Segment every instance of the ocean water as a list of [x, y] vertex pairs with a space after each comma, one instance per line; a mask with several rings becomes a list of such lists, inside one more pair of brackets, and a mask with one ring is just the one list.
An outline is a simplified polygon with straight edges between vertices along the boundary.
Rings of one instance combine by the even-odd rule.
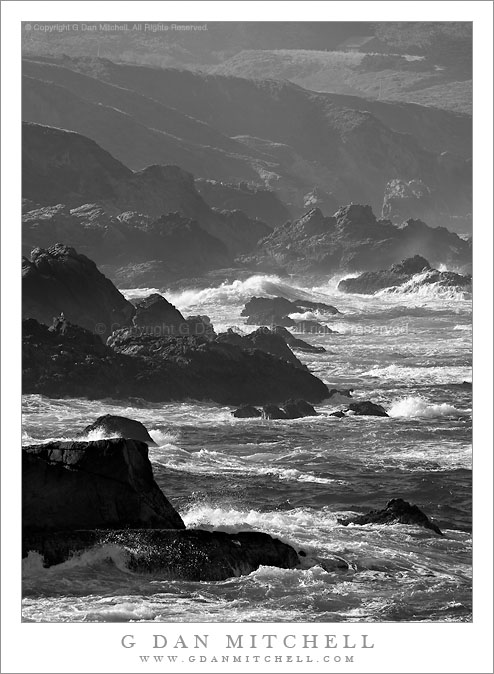
[[[310, 299], [336, 305], [343, 314], [331, 316], [310, 312], [303, 317], [322, 320], [339, 334], [300, 336], [327, 349], [323, 354], [296, 354], [332, 388], [353, 388], [355, 400], [373, 400], [388, 409], [389, 418], [350, 416], [342, 420], [328, 415], [340, 406], [338, 400], [315, 406], [321, 416], [290, 421], [241, 420], [231, 417], [232, 408], [209, 403], [130, 404], [125, 401], [55, 400], [36, 395], [23, 396], [23, 443], [71, 437], [100, 415], [112, 412], [143, 421], [158, 445], [149, 449], [155, 477], [188, 526], [229, 531], [262, 530], [308, 552], [304, 568], [291, 570], [263, 567], [247, 576], [216, 582], [169, 581], [159, 576], [131, 573], [127, 567], [125, 550], [110, 546], [89, 550], [56, 567], [44, 569], [39, 554], [31, 553], [23, 563], [23, 617], [25, 621], [301, 622], [471, 621], [471, 390], [462, 383], [471, 380], [471, 297], [465, 292], [410, 283], [404, 292], [381, 292], [374, 296], [343, 294], [336, 291], [337, 279], [316, 280], [257, 275], [249, 278], [163, 293], [185, 314], [209, 314], [217, 331], [233, 326], [250, 332], [239, 312], [252, 295]], [[411, 526], [341, 526], [337, 517], [384, 506], [389, 499], [398, 497], [417, 504], [442, 528], [445, 537]], [[151, 290], [124, 290], [129, 299], [147, 295]], [[337, 558], [346, 560], [349, 569], [337, 568]]]

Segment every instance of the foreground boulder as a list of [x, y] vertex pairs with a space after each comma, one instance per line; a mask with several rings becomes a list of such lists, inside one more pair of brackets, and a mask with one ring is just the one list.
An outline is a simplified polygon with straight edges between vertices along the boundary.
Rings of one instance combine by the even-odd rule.
[[204, 581], [219, 581], [248, 574], [263, 566], [273, 566], [283, 568], [296, 568], [300, 561], [296, 551], [289, 545], [264, 533], [250, 531], [233, 534], [218, 531], [157, 529], [151, 530], [98, 531], [84, 530], [62, 533], [58, 532], [40, 535], [32, 534], [25, 535], [23, 539], [23, 557], [33, 550], [43, 556], [45, 567], [61, 563], [75, 553], [97, 546], [112, 545], [123, 549], [127, 554], [127, 566], [131, 571], [145, 573], [159, 573], [161, 578], [173, 580]]
[[127, 439], [137, 440], [145, 443], [148, 445], [156, 446], [156, 444], [148, 432], [146, 428], [142, 423], [135, 420], [120, 416], [114, 415], [105, 415], [100, 417], [93, 423], [87, 426], [81, 433], [82, 437], [94, 432], [100, 432], [108, 437], [121, 437]]
[[355, 415], [374, 416], [388, 417], [389, 416], [384, 408], [380, 405], [374, 403], [370, 401], [363, 401], [359, 402], [351, 403], [346, 411], [352, 411]]
[[90, 259], [76, 252], [73, 248], [61, 244], [57, 244], [49, 249], [36, 248], [31, 253], [30, 259], [22, 258], [22, 310], [23, 318], [33, 318], [50, 326], [54, 317], [62, 315], [65, 319], [100, 335], [107, 336], [115, 329], [130, 325], [135, 311], [133, 305], [126, 300], [109, 279], [104, 276]]
[[245, 305], [240, 315], [247, 317], [247, 324], [289, 327], [295, 326], [296, 321], [288, 316], [290, 314], [311, 311], [319, 311], [329, 314], [336, 314], [341, 313], [334, 306], [322, 303], [313, 302], [305, 300], [298, 300], [290, 301], [283, 297], [267, 298], [252, 297]]
[[81, 328], [64, 322], [51, 330], [33, 320], [23, 321], [23, 392], [47, 395], [57, 398], [66, 396], [98, 399], [110, 396], [117, 398], [135, 397], [154, 402], [176, 401], [189, 399], [210, 400], [227, 405], [280, 403], [297, 395], [312, 403], [319, 402], [328, 396], [327, 386], [304, 367], [296, 367], [291, 363], [257, 349], [245, 349], [236, 345], [217, 342], [201, 336], [181, 337], [162, 337], [141, 333], [140, 328], [130, 328], [114, 332], [104, 345], [98, 337]]
[[385, 508], [381, 510], [374, 510], [362, 515], [357, 516], [344, 519], [338, 519], [338, 522], [346, 526], [350, 524], [364, 525], [367, 524], [408, 524], [420, 526], [431, 530], [440, 535], [444, 535], [437, 525], [430, 521], [428, 517], [415, 505], [412, 505], [402, 499], [392, 499], [387, 504]]
[[[419, 255], [415, 255], [391, 266], [390, 270], [373, 271], [365, 272], [354, 278], [349, 278], [341, 280], [338, 285], [338, 290], [348, 293], [373, 294], [385, 288], [400, 287], [413, 281], [413, 285], [410, 290], [423, 286], [435, 284], [443, 288], [456, 288], [466, 290], [470, 290], [472, 278], [468, 275], [464, 276], [451, 271], [439, 271], [432, 268], [427, 260]], [[412, 279], [416, 274], [423, 274], [419, 279]]]
[[87, 441], [54, 442], [24, 447], [22, 453], [22, 519], [24, 532], [71, 530], [86, 528], [122, 529], [127, 528], [160, 528], [185, 529], [182, 519], [163, 494], [154, 480], [147, 445], [140, 441], [125, 439], [110, 439], [91, 442]]

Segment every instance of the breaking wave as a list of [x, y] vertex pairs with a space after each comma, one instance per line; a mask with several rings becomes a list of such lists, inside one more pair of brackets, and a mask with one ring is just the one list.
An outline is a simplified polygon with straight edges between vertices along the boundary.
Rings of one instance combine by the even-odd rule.
[[423, 417], [427, 418], [442, 417], [454, 417], [465, 416], [471, 410], [461, 410], [447, 403], [437, 404], [433, 404], [419, 396], [411, 396], [395, 401], [388, 411], [389, 416], [394, 417], [404, 417], [408, 418]]
[[426, 299], [468, 300], [472, 298], [471, 287], [467, 289], [459, 286], [444, 286], [441, 282], [429, 283], [425, 281], [430, 272], [423, 272], [414, 276], [409, 280], [401, 285], [383, 289], [375, 293], [375, 296], [396, 295], [402, 295], [411, 294]]
[[223, 304], [233, 304], [246, 303], [252, 296], [273, 297], [283, 297], [290, 300], [301, 299], [312, 299], [312, 293], [304, 289], [291, 284], [276, 275], [255, 275], [243, 280], [236, 280], [232, 282], [225, 281], [220, 286], [200, 289], [189, 289], [178, 292], [168, 290], [164, 293], [168, 300], [174, 304], [180, 309], [185, 309], [206, 303], [217, 302]]

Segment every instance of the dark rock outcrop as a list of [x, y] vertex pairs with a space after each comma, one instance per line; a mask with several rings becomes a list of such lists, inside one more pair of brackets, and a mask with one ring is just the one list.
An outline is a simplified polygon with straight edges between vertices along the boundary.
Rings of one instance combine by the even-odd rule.
[[265, 419], [277, 420], [282, 419], [286, 419], [287, 417], [285, 412], [275, 405], [271, 404], [263, 406], [262, 411], [262, 417]]
[[143, 573], [159, 573], [161, 578], [172, 580], [205, 581], [219, 581], [248, 574], [262, 566], [273, 566], [283, 568], [297, 568], [300, 560], [295, 550], [289, 545], [261, 532], [249, 532], [230, 533], [192, 529], [181, 530], [161, 529], [135, 530], [130, 529], [121, 531], [98, 531], [84, 530], [60, 533], [26, 534], [23, 539], [23, 557], [31, 550], [43, 555], [45, 567], [63, 563], [73, 554], [95, 546], [111, 545], [123, 549], [127, 554], [127, 566], [131, 571]]
[[289, 327], [296, 326], [296, 321], [288, 316], [290, 314], [311, 311], [320, 311], [330, 314], [335, 314], [339, 313], [338, 309], [331, 305], [303, 300], [297, 300], [291, 301], [281, 297], [269, 298], [257, 297], [253, 297], [246, 304], [240, 315], [247, 317], [247, 324]]
[[384, 408], [380, 405], [374, 403], [370, 401], [363, 401], [359, 402], [351, 403], [346, 411], [352, 411], [355, 415], [374, 416], [387, 417], [389, 416]]
[[141, 422], [125, 417], [110, 414], [99, 417], [96, 421], [84, 428], [80, 435], [85, 436], [93, 432], [100, 432], [104, 434], [108, 437], [118, 437], [140, 441], [152, 446], [156, 446], [156, 444], [148, 432], [146, 428]]
[[[193, 175], [174, 163], [166, 151], [157, 154], [139, 166], [139, 170], [132, 171], [115, 159], [92, 140], [78, 133], [32, 123], [23, 123], [23, 197], [42, 206], [65, 204], [70, 208], [96, 202], [114, 216], [126, 211], [145, 215], [149, 219], [156, 221], [169, 214], [177, 214], [193, 222], [205, 233], [222, 244], [216, 251], [218, 255], [227, 253], [230, 258], [253, 250], [259, 239], [271, 232], [271, 228], [260, 220], [252, 219], [240, 211], [216, 211], [208, 205], [196, 189]], [[122, 144], [122, 133], [116, 132], [123, 147], [129, 147], [136, 140], [127, 138]], [[67, 128], [77, 126], [74, 115], [67, 115]], [[154, 139], [158, 145], [166, 136], [153, 131]], [[115, 130], [109, 125], [104, 146], [108, 146], [108, 140]], [[32, 80], [30, 86], [45, 88], [48, 84]], [[90, 114], [102, 112], [101, 105], [85, 111]], [[168, 157], [168, 165], [156, 164], [163, 157]], [[133, 136], [143, 129], [134, 124], [132, 131]], [[25, 89], [27, 98], [32, 94], [29, 84]], [[187, 150], [182, 156], [187, 157]]]
[[286, 402], [282, 405], [282, 409], [285, 414], [287, 419], [296, 419], [311, 416], [318, 416], [318, 414], [312, 405], [303, 400], [292, 400]]
[[233, 416], [240, 418], [257, 418], [262, 416], [265, 419], [297, 419], [310, 416], [318, 416], [318, 414], [312, 405], [301, 399], [299, 400], [291, 400], [284, 402], [280, 409], [277, 405], [267, 405], [263, 407], [262, 411], [252, 406], [244, 406], [234, 411]]
[[237, 345], [217, 342], [201, 336], [181, 337], [163, 337], [146, 334], [136, 327], [115, 331], [104, 345], [98, 337], [78, 327], [64, 322], [51, 330], [33, 320], [23, 322], [23, 392], [49, 395], [53, 397], [78, 396], [93, 398], [132, 396], [152, 401], [165, 401], [190, 399], [209, 400], [232, 405], [278, 403], [297, 395], [311, 402], [319, 402], [327, 396], [328, 390], [325, 384], [305, 369], [255, 348], [245, 349]]
[[86, 203], [73, 208], [63, 204], [34, 208], [22, 214], [23, 254], [29, 256], [31, 250], [36, 247], [48, 248], [60, 241], [68, 242], [80, 252], [88, 256], [98, 264], [105, 274], [121, 287], [160, 287], [180, 278], [217, 267], [227, 266], [231, 258], [224, 243], [204, 230], [198, 222], [177, 212], [171, 212], [156, 218], [142, 213], [129, 211], [121, 212], [100, 203]]
[[48, 325], [52, 324], [53, 318], [62, 315], [69, 321], [100, 335], [108, 335], [115, 329], [130, 325], [135, 310], [131, 303], [126, 300], [109, 279], [99, 272], [94, 262], [85, 256], [77, 253], [74, 249], [62, 244], [58, 244], [47, 250], [37, 248], [32, 251], [30, 260], [23, 258], [22, 267], [22, 310], [23, 318], [33, 318]]
[[22, 383], [23, 393], [38, 393], [56, 398], [68, 397], [85, 397], [96, 399], [107, 397], [122, 398], [132, 395], [132, 387], [137, 383], [136, 379], [139, 369], [139, 364], [126, 356], [122, 356], [103, 344], [100, 337], [80, 327], [64, 321], [56, 321], [51, 328], [39, 323], [34, 319], [23, 320], [22, 371]]
[[283, 338], [276, 334], [266, 327], [262, 327], [257, 330], [247, 335], [241, 335], [230, 329], [225, 333], [220, 333], [216, 340], [219, 343], [226, 343], [235, 345], [245, 349], [258, 349], [288, 362], [300, 369], [307, 369], [292, 352]]
[[412, 280], [416, 274], [423, 274], [417, 282], [415, 287], [433, 284], [446, 288], [457, 288], [467, 290], [471, 287], [471, 276], [465, 276], [449, 271], [440, 271], [432, 269], [428, 261], [419, 254], [391, 266], [389, 270], [365, 272], [357, 277], [344, 279], [339, 282], [338, 289], [343, 292], [363, 294], [372, 294], [385, 288], [398, 287]]
[[342, 418], [346, 417], [346, 414], [342, 411], [338, 411], [340, 410], [333, 412], [328, 416], [338, 417], [336, 418]]
[[133, 318], [133, 325], [143, 329], [143, 331], [160, 336], [172, 336], [187, 335], [189, 328], [183, 315], [170, 303], [161, 294], [155, 293], [134, 304], [136, 312]]
[[140, 441], [125, 439], [110, 439], [92, 442], [84, 441], [59, 442], [23, 447], [22, 485], [23, 513], [23, 530], [27, 532], [106, 528], [111, 529], [138, 528], [162, 528], [181, 529], [185, 527], [180, 517], [154, 481], [147, 445]]
[[370, 524], [410, 524], [415, 525], [429, 529], [442, 536], [443, 534], [439, 527], [430, 520], [416, 505], [412, 505], [402, 499], [392, 499], [387, 504], [385, 508], [381, 510], [373, 510], [365, 514], [344, 519], [338, 519], [339, 523], [344, 525], [353, 524], [361, 525]]
[[292, 333], [282, 326], [274, 326], [273, 333], [282, 337], [287, 345], [293, 349], [309, 353], [322, 353], [327, 350], [321, 346], [316, 346], [295, 337]]
[[342, 270], [355, 271], [371, 271], [380, 269], [385, 265], [391, 266], [396, 260], [419, 254], [438, 266], [442, 264], [462, 269], [471, 267], [472, 253], [472, 243], [443, 227], [431, 227], [419, 220], [407, 220], [403, 226], [397, 227], [388, 220], [377, 220], [369, 206], [351, 204], [340, 208], [333, 216], [324, 216], [318, 208], [313, 209], [297, 220], [280, 226], [259, 243], [256, 251], [242, 258], [243, 262], [266, 271], [302, 274], [325, 274]]
[[261, 411], [255, 407], [251, 405], [244, 405], [237, 409], [232, 412], [232, 415], [237, 418], [257, 418], [262, 416]]

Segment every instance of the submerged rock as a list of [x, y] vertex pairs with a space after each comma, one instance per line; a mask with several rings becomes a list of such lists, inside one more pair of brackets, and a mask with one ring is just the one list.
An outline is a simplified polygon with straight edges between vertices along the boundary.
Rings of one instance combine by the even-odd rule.
[[263, 406], [262, 411], [262, 417], [265, 419], [272, 419], [277, 420], [282, 419], [286, 419], [287, 417], [285, 412], [275, 405], [270, 404]]
[[353, 524], [361, 525], [370, 524], [410, 524], [420, 526], [431, 530], [440, 535], [444, 535], [437, 525], [432, 522], [416, 505], [412, 505], [402, 499], [392, 499], [387, 504], [385, 508], [381, 510], [374, 510], [362, 515], [357, 516], [344, 519], [338, 519], [339, 523], [344, 525]]
[[119, 437], [141, 441], [149, 445], [156, 446], [156, 444], [148, 432], [146, 428], [141, 422], [125, 417], [110, 414], [99, 417], [94, 423], [89, 425], [82, 431], [80, 435], [86, 435], [92, 432], [96, 432], [100, 431], [110, 437]]
[[139, 441], [119, 438], [91, 442], [87, 441], [51, 442], [46, 444], [23, 447], [22, 456], [22, 511], [24, 532], [71, 530], [86, 528], [120, 529], [133, 527], [183, 529], [186, 525], [155, 482], [146, 444]]
[[331, 305], [303, 300], [297, 300], [291, 301], [282, 297], [269, 298], [259, 297], [252, 297], [245, 305], [240, 316], [247, 316], [247, 324], [289, 327], [295, 326], [296, 321], [288, 316], [290, 314], [311, 311], [319, 311], [329, 314], [336, 314], [340, 313], [337, 308]]
[[117, 546], [127, 552], [127, 566], [131, 571], [143, 573], [159, 573], [161, 578], [172, 580], [205, 581], [219, 581], [248, 574], [263, 566], [273, 566], [281, 568], [297, 568], [300, 560], [295, 550], [289, 545], [265, 533], [248, 531], [249, 532], [229, 533], [194, 529], [184, 530], [156, 529], [129, 529], [113, 531], [98, 531], [84, 530], [69, 532], [56, 532], [42, 535], [28, 534], [23, 537], [23, 557], [33, 550], [41, 554], [47, 567], [64, 562], [73, 554], [92, 548], [108, 545]]
[[261, 411], [255, 407], [250, 405], [245, 405], [232, 412], [232, 415], [237, 418], [254, 418], [261, 417], [262, 415]]
[[351, 403], [347, 411], [352, 411], [356, 415], [376, 416], [387, 417], [389, 416], [384, 408], [380, 405], [374, 403], [370, 401], [363, 401], [359, 402]]
[[288, 401], [282, 405], [282, 409], [285, 413], [287, 419], [296, 419], [311, 416], [318, 416], [318, 414], [312, 405], [303, 400], [296, 400], [294, 401]]

